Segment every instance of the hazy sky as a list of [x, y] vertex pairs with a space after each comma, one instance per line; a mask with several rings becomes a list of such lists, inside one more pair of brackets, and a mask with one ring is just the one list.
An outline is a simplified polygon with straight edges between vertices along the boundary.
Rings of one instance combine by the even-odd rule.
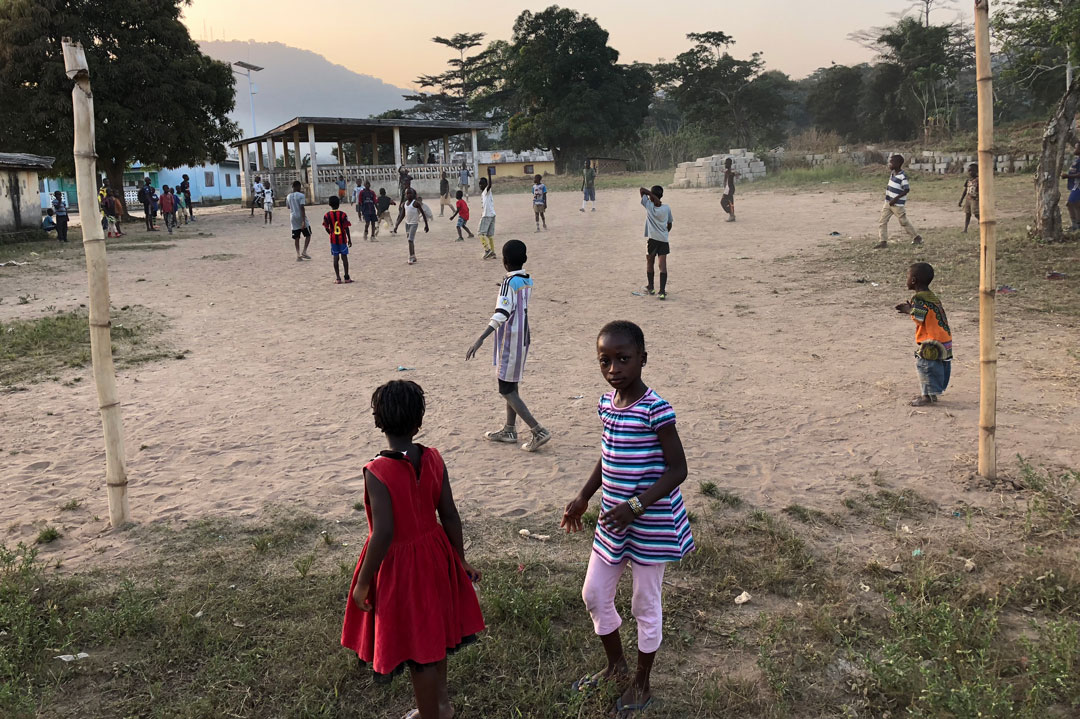
[[[548, 6], [549, 1], [522, 3], [507, 0], [414, 0], [413, 2], [349, 2], [346, 0], [194, 0], [184, 13], [193, 38], [276, 41], [322, 54], [333, 62], [405, 88], [413, 87], [416, 76], [442, 71], [453, 51], [429, 41], [436, 35], [449, 36], [457, 32], [487, 32], [487, 39], [510, 39], [513, 21], [524, 8], [536, 11]], [[558, 3], [595, 17], [610, 34], [609, 44], [620, 52], [620, 62], [668, 60], [688, 47], [687, 32], [721, 30], [735, 38], [732, 53], [740, 58], [761, 50], [769, 69], [778, 69], [798, 78], [832, 62], [846, 64], [872, 59], [872, 53], [847, 39], [848, 33], [894, 21], [889, 14], [907, 6], [904, 0], [829, 0], [812, 4], [803, 0], [571, 0]], [[937, 10], [931, 17], [938, 22], [956, 19], [961, 9]], [[971, 0], [960, 0], [953, 7], [962, 8], [963, 17], [971, 19]]]

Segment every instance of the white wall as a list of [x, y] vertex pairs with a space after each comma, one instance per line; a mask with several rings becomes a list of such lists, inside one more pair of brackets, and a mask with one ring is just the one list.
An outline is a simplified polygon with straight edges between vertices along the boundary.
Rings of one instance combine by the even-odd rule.
[[0, 168], [0, 231], [7, 231], [19, 229], [36, 229], [40, 227], [42, 216], [38, 188], [38, 174], [36, 170], [20, 170]]

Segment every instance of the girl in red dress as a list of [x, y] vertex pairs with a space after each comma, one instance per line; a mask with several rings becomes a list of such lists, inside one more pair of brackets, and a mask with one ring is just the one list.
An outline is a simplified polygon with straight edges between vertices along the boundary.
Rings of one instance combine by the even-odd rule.
[[405, 716], [423, 719], [446, 719], [453, 715], [447, 688], [447, 654], [473, 641], [485, 626], [472, 582], [480, 580], [480, 574], [465, 561], [461, 523], [443, 461], [437, 450], [412, 443], [420, 428], [425, 410], [424, 391], [411, 381], [392, 381], [378, 388], [372, 396], [372, 408], [376, 426], [385, 433], [389, 448], [364, 467], [366, 512], [370, 530], [354, 574], [346, 608], [341, 644], [357, 652], [360, 662], [371, 665], [377, 682], [389, 682], [392, 676], [409, 667], [418, 709]]

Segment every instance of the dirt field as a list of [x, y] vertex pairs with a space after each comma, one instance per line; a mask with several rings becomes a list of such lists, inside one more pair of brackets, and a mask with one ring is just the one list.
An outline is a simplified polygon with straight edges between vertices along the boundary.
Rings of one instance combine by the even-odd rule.
[[[530, 316], [534, 338], [521, 394], [555, 439], [536, 455], [484, 442], [481, 434], [500, 425], [502, 416], [488, 344], [471, 363], [463, 355], [490, 317], [503, 268], [482, 260], [479, 241], [453, 242], [453, 224], [435, 217], [430, 234], [418, 236], [418, 265], [407, 266], [404, 239], [387, 235], [370, 244], [354, 235], [352, 285], [335, 286], [325, 233], [316, 228], [311, 262], [296, 263], [283, 209], [272, 228], [234, 208], [208, 212], [160, 251], [112, 251], [109, 258], [113, 305], [141, 305], [167, 316], [164, 340], [187, 357], [120, 370], [132, 510], [136, 523], [259, 515], [267, 505], [296, 502], [324, 519], [346, 518], [362, 495], [361, 466], [383, 446], [367, 409], [371, 390], [388, 379], [412, 378], [428, 391], [429, 413], [420, 441], [443, 450], [458, 497], [471, 516], [525, 517], [534, 531], [555, 532], [561, 507], [576, 491], [600, 453], [595, 401], [605, 389], [593, 352], [596, 331], [608, 320], [626, 318], [643, 325], [650, 355], [645, 380], [674, 405], [690, 466], [686, 495], [691, 509], [702, 500], [695, 487], [708, 480], [767, 509], [794, 503], [830, 511], [856, 490], [854, 478], [881, 469], [897, 488], [910, 487], [944, 506], [999, 502], [974, 475], [978, 397], [977, 318], [971, 298], [943, 297], [955, 335], [953, 381], [941, 405], [925, 412], [906, 405], [916, 390], [911, 322], [891, 309], [908, 294], [903, 285], [907, 262], [935, 258], [932, 230], [923, 249], [904, 250], [891, 276], [865, 278], [824, 263], [844, 237], [874, 234], [880, 202], [877, 193], [816, 194], [750, 193], [739, 195], [739, 223], [724, 224], [715, 192], [669, 192], [674, 218], [668, 301], [642, 296], [644, 248], [642, 211], [634, 191], [600, 191], [598, 212], [579, 214], [577, 193], [551, 194], [548, 233], [534, 234], [528, 194], [497, 195], [498, 243], [516, 237], [528, 243], [535, 286]], [[90, 371], [81, 368], [79, 384], [44, 381], [1, 395], [0, 526], [5, 543], [30, 542], [46, 522], [64, 533], [44, 551], [77, 568], [92, 557], [132, 557], [142, 551], [129, 535], [108, 532], [101, 429]], [[1074, 373], [1080, 330], [1073, 318], [1012, 316], [1004, 303], [1000, 318], [999, 456], [1007, 474], [1018, 455], [1053, 466], [1080, 467], [1080, 389]], [[31, 266], [0, 268], [0, 320], [34, 318], [87, 301], [85, 268], [76, 262], [51, 261], [54, 272]], [[956, 206], [912, 200], [909, 215], [920, 229], [957, 223]], [[80, 498], [86, 511], [61, 513], [60, 505]]]

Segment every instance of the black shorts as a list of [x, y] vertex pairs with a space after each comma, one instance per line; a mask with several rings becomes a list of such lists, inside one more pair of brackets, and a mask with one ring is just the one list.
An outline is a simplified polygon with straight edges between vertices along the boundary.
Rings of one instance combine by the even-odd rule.
[[657, 255], [664, 256], [670, 254], [670, 245], [668, 242], [664, 242], [649, 238], [647, 242], [647, 255], [652, 256]]
[[310, 226], [305, 226], [304, 228], [292, 230], [292, 239], [297, 240], [303, 234], [306, 239], [310, 239], [312, 234]]

